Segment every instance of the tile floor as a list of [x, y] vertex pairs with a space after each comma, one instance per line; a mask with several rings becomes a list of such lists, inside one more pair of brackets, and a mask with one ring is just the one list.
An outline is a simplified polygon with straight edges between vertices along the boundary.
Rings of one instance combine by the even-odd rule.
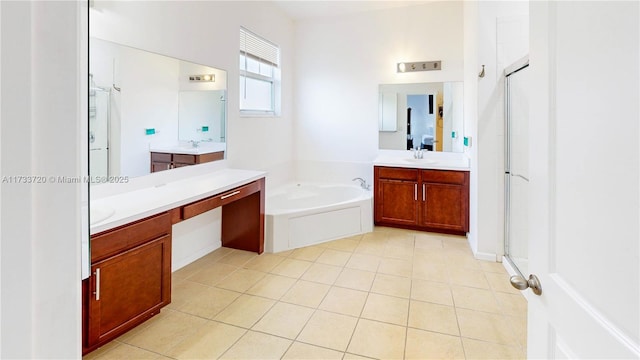
[[475, 260], [465, 238], [437, 234], [378, 227], [371, 233], [277, 254], [257, 254], [224, 248], [220, 249], [173, 273], [172, 303], [158, 315], [112, 342], [88, 355], [84, 359], [280, 359], [358, 359], [373, 358], [396, 359], [503, 359], [524, 358], [526, 353], [526, 299], [511, 287], [502, 264]]

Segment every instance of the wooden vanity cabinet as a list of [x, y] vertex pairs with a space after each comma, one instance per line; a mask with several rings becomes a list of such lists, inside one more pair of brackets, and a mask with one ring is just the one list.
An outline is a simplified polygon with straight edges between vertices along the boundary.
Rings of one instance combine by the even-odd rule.
[[376, 225], [392, 226], [429, 231], [459, 234], [465, 234], [469, 229], [469, 173], [465, 171], [431, 170], [375, 166], [374, 171], [375, 192], [374, 197], [374, 221]]
[[93, 350], [159, 313], [161, 308], [169, 304], [171, 300], [171, 214], [167, 212], [92, 236], [91, 243], [91, 276], [83, 282], [83, 354]]
[[224, 159], [224, 151], [218, 151], [220, 152], [207, 153], [198, 155], [169, 153], [151, 152], [151, 165], [150, 172], [156, 172], [186, 166], [204, 163]]

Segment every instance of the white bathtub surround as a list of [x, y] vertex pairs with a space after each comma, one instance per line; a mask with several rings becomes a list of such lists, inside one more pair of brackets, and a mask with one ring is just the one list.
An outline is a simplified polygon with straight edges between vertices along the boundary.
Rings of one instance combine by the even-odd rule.
[[373, 191], [365, 190], [356, 185], [310, 183], [293, 183], [268, 191], [266, 201], [265, 228], [265, 252], [279, 252], [373, 231]]
[[294, 163], [296, 177], [292, 178], [300, 182], [339, 184], [350, 184], [348, 183], [358, 184], [352, 180], [357, 177], [363, 178], [368, 184], [372, 184], [373, 180], [373, 169], [371, 161], [330, 161], [308, 160], [303, 161], [299, 160]]
[[431, 151], [422, 151], [421, 158], [415, 158], [413, 150], [379, 150], [378, 156], [373, 162], [375, 166], [386, 166], [444, 170], [470, 171], [470, 160], [466, 153], [437, 152]]

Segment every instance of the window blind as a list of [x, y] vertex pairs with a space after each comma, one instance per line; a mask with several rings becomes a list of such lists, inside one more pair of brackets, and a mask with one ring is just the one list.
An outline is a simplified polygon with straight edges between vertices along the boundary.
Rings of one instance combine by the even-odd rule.
[[275, 45], [244, 28], [240, 27], [240, 51], [246, 56], [252, 57], [258, 60], [272, 65], [278, 68], [279, 62], [279, 48]]

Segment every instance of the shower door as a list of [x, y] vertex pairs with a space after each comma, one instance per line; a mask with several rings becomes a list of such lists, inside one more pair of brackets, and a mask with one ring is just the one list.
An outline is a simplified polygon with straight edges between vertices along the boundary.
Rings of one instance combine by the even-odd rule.
[[110, 104], [110, 90], [92, 86], [90, 90], [89, 105], [89, 172], [92, 177], [105, 177], [109, 175], [109, 138]]
[[505, 256], [521, 274], [528, 274], [528, 242], [529, 222], [528, 217], [529, 183], [529, 151], [530, 147], [529, 136], [529, 98], [528, 59], [524, 58], [506, 69], [505, 88], [505, 138], [506, 142], [505, 167]]

